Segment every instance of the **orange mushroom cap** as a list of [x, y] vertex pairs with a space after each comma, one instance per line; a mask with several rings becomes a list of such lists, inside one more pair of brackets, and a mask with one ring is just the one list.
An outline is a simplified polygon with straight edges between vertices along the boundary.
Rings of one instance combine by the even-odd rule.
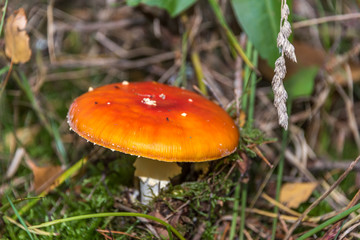
[[132, 83], [124, 82], [99, 87], [80, 96], [73, 102], [68, 113], [68, 122], [72, 130], [87, 140], [104, 147], [126, 153], [169, 162], [197, 162], [218, 159], [233, 153], [237, 148], [239, 136], [238, 130], [230, 116], [219, 106], [203, 97], [190, 91], [154, 82], [146, 82]]

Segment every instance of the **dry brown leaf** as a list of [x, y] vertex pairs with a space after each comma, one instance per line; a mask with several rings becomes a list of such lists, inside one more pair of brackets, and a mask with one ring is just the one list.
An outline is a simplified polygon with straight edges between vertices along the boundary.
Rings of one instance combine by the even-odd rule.
[[288, 207], [292, 208], [296, 208], [302, 203], [308, 200], [312, 193], [315, 189], [318, 183], [314, 182], [307, 182], [305, 183], [287, 183], [282, 186], [280, 193], [280, 202], [287, 206]]
[[64, 170], [61, 166], [57, 166], [49, 165], [44, 167], [40, 167], [35, 164], [34, 162], [27, 158], [26, 162], [32, 171], [34, 176], [34, 182], [33, 187], [34, 185], [34, 191], [38, 194], [45, 191], [45, 192], [49, 191], [52, 184], [60, 175], [63, 171]]
[[[162, 239], [169, 239], [169, 235], [168, 232], [164, 226], [160, 225], [154, 225], [154, 227], [156, 230], [158, 234], [161, 238]], [[156, 211], [154, 212], [150, 212], [149, 215], [153, 216], [162, 220], [163, 220], [163, 221], [168, 223], [168, 222], [162, 214]]]
[[20, 8], [12, 13], [8, 18], [6, 22], [5, 29], [5, 52], [7, 57], [11, 58], [13, 63], [17, 64], [18, 63], [24, 63], [30, 60], [31, 54], [31, 50], [29, 46], [29, 37], [26, 31], [27, 18], [26, 17], [24, 8]]
[[[294, 44], [297, 60], [297, 64], [290, 61], [286, 63], [287, 73], [285, 79], [288, 79], [302, 69], [313, 66], [316, 66], [320, 68], [323, 68], [335, 79], [333, 80], [341, 85], [347, 85], [347, 78], [343, 64], [341, 64], [334, 68], [329, 66], [337, 65], [340, 56], [329, 54], [327, 54], [324, 50], [316, 48], [306, 43], [294, 41], [293, 46]], [[350, 58], [348, 62], [350, 66], [351, 74], [354, 83], [360, 82], [360, 64]], [[270, 68], [264, 60], [260, 59], [259, 66], [260, 71], [266, 79], [272, 79], [274, 74], [273, 69]]]
[[0, 145], [0, 149], [1, 151], [3, 146], [9, 149], [10, 153], [12, 153], [15, 151], [17, 144], [17, 139], [21, 142], [22, 146], [26, 146], [32, 143], [34, 137], [38, 134], [41, 129], [40, 125], [33, 125], [28, 127], [18, 128], [15, 132], [10, 132], [6, 134], [5, 133], [4, 142], [4, 146]]

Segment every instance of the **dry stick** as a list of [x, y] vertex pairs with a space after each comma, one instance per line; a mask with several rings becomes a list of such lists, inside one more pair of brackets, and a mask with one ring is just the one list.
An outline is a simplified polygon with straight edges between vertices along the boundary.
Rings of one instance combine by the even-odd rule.
[[[235, 98], [236, 108], [236, 116], [237, 120], [241, 120], [239, 119], [240, 115], [240, 111], [241, 105], [240, 107], [241, 102], [240, 101], [243, 94], [243, 69], [243, 62], [241, 57], [237, 55], [235, 65], [234, 81], [233, 85]], [[242, 46], [245, 41], [245, 38], [243, 34], [240, 40]], [[242, 123], [238, 122], [239, 125], [241, 126]]]
[[56, 26], [56, 30], [59, 31], [70, 31], [85, 32], [89, 32], [101, 30], [107, 30], [118, 29], [127, 27], [131, 25], [135, 25], [142, 24], [145, 22], [145, 18], [140, 18], [136, 19], [124, 19], [116, 21], [106, 22], [85, 23], [83, 22], [66, 24], [68, 23], [57, 23]]
[[343, 99], [345, 103], [346, 110], [348, 117], [348, 123], [351, 130], [357, 146], [357, 147], [360, 152], [360, 137], [359, 130], [357, 125], [356, 118], [354, 114], [354, 103], [352, 99], [352, 97], [347, 95], [344, 90], [339, 84], [332, 80], [331, 80], [335, 86], [337, 91]]
[[351, 13], [349, 14], [339, 15], [322, 17], [320, 18], [311, 19], [293, 23], [293, 27], [294, 29], [316, 25], [329, 22], [341, 21], [354, 19], [359, 18], [360, 18], [360, 13]]
[[158, 80], [159, 83], [164, 83], [169, 79], [170, 79], [171, 76], [175, 74], [175, 73], [178, 69], [180, 66], [180, 65], [176, 59], [175, 58], [175, 63], [169, 68], [168, 69]]
[[156, 54], [159, 53], [159, 50], [153, 48], [147, 47], [141, 47], [129, 50], [126, 50], [110, 39], [103, 33], [99, 31], [95, 33], [95, 39], [106, 48], [116, 55], [117, 57], [122, 58], [127, 58], [127, 59], [136, 57], [145, 56], [151, 56]]
[[257, 154], [258, 158], [259, 157], [271, 168], [275, 167], [269, 162], [269, 161], [262, 153], [260, 149], [259, 151], [259, 148], [255, 146], [255, 147], [251, 149]]
[[[105, 234], [104, 236], [103, 233], [111, 233], [125, 235], [129, 237], [131, 237], [136, 239], [140, 239], [139, 237], [129, 234], [125, 232], [117, 231], [104, 230], [100, 229], [96, 229], [96, 231], [103, 235], [105, 238], [105, 236], [108, 237], [110, 237]], [[114, 238], [109, 238], [112, 239]]]
[[169, 52], [161, 53], [157, 55], [151, 57], [147, 57], [135, 60], [128, 60], [111, 57], [103, 58], [99, 57], [91, 58], [85, 58], [79, 59], [71, 58], [59, 59], [55, 62], [51, 64], [51, 67], [65, 67], [69, 68], [86, 67], [116, 67], [121, 70], [139, 68], [157, 63], [164, 61], [170, 60], [175, 58], [176, 52], [171, 51]]
[[310, 211], [314, 208], [324, 199], [340, 184], [354, 167], [360, 159], [360, 154], [351, 164], [348, 168], [326, 192], [319, 198], [308, 207], [298, 219], [291, 227], [288, 233], [286, 234], [285, 239], [286, 240], [288, 240], [293, 232], [304, 218], [307, 216]]
[[280, 158], [277, 158], [273, 164], [274, 168], [271, 168], [267, 174], [266, 175], [257, 192], [255, 196], [251, 202], [249, 208], [252, 209], [255, 205], [257, 201], [263, 192], [273, 173], [276, 167], [279, 162]]
[[55, 51], [54, 38], [54, 33], [53, 12], [54, 0], [50, 0], [47, 9], [47, 39], [48, 47], [50, 62], [52, 63], [56, 61]]
[[[344, 170], [348, 168], [352, 161], [351, 162], [347, 160], [341, 159], [337, 161], [339, 162], [333, 162], [327, 159], [316, 159], [314, 165], [309, 166], [308, 168], [310, 172], [321, 171], [330, 171], [335, 169]], [[356, 165], [354, 168], [355, 171], [360, 171], [360, 166]]]
[[341, 234], [339, 238], [340, 240], [344, 238], [345, 238], [345, 236], [352, 232], [353, 232], [353, 230], [359, 226], [360, 226], [360, 222], [357, 223], [350, 227], [345, 231], [344, 232], [342, 235]]
[[[343, 220], [340, 220], [330, 227], [327, 231], [322, 237], [321, 240], [325, 240], [331, 238], [331, 236], [332, 236], [340, 231], [343, 231], [344, 229], [342, 225], [344, 224], [344, 220], [346, 219], [341, 219]], [[349, 202], [344, 210], [344, 211], [347, 210], [352, 207], [359, 201], [360, 195], [360, 190], [358, 190], [358, 191], [351, 201]]]
[[[288, 232], [288, 228], [286, 223], [282, 217], [279, 217], [279, 220], [283, 229], [283, 230], [286, 234]], [[293, 240], [293, 238], [290, 238], [290, 240]]]
[[351, 58], [355, 58], [360, 52], [360, 43], [356, 43], [355, 46], [348, 51], [341, 55], [337, 55], [335, 59], [330, 61], [325, 64], [325, 68], [328, 72], [332, 72], [333, 70], [334, 69], [348, 62]]

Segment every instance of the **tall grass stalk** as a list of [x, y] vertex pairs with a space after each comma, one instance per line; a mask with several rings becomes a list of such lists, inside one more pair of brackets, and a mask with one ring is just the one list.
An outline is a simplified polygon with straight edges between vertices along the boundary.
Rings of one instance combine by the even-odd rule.
[[150, 215], [140, 213], [118, 212], [107, 212], [105, 213], [98, 213], [82, 215], [70, 217], [62, 219], [55, 220], [47, 222], [37, 225], [29, 227], [29, 229], [36, 229], [50, 226], [62, 223], [80, 220], [96, 218], [105, 217], [139, 217], [148, 219], [159, 223], [167, 228], [171, 230], [171, 232], [175, 234], [179, 239], [184, 240], [186, 239], [172, 226], [168, 223], [158, 218], [154, 217]]
[[19, 214], [16, 208], [15, 209], [15, 205], [12, 202], [12, 201], [8, 195], [6, 195], [7, 198], [9, 203], [11, 206], [15, 214], [24, 228], [31, 240], [34, 240], [33, 235], [30, 233], [28, 228], [24, 221]]
[[[280, 191], [282, 183], [284, 164], [285, 152], [288, 142], [288, 130], [282, 129], [282, 143], [281, 150], [279, 158], [278, 171], [276, 187], [276, 191], [275, 200], [279, 202], [280, 195]], [[274, 240], [276, 235], [276, 231], [278, 219], [274, 217], [272, 228], [272, 235], [271, 239]], [[291, 110], [291, 101], [288, 101], [287, 104], [288, 113], [290, 116]], [[277, 206], [274, 207], [274, 212], [277, 216], [279, 212], [279, 210]]]
[[181, 60], [181, 64], [179, 72], [174, 84], [174, 85], [179, 87], [180, 86], [186, 87], [187, 82], [186, 71], [186, 63], [188, 48], [188, 41], [189, 31], [187, 30], [183, 33], [182, 38], [182, 49], [181, 54], [182, 52]]
[[257, 70], [254, 66], [254, 64], [250, 61], [248, 57], [243, 50], [237, 40], [234, 34], [228, 26], [225, 20], [225, 18], [221, 11], [220, 7], [217, 1], [215, 0], [209, 0], [210, 5], [214, 12], [218, 21], [225, 31], [227, 37], [230, 44], [236, 51], [241, 57], [247, 65], [250, 68], [255, 71], [257, 71]]
[[[249, 128], [253, 128], [254, 118], [255, 101], [256, 83], [256, 75], [252, 72], [250, 70], [248, 66], [244, 68], [248, 71], [248, 75], [250, 86], [248, 99], [249, 101], [247, 113], [247, 123], [246, 123]], [[246, 214], [245, 209], [246, 211], [247, 202], [248, 184], [246, 183], [242, 183], [243, 188], [242, 186], [241, 199], [242, 199], [241, 206], [241, 219], [240, 224], [239, 239], [242, 240], [244, 239], [244, 235], [245, 223]], [[246, 51], [248, 55], [246, 56], [250, 56], [251, 60], [254, 64], [255, 67], [257, 67], [257, 63], [258, 53], [253, 47], [252, 43], [248, 40]]]
[[5, 0], [5, 2], [4, 6], [2, 10], [3, 14], [2, 12], [2, 18], [0, 24], [0, 37], [2, 36], [3, 24], [4, 26], [6, 12], [8, 3], [8, 0]]
[[298, 240], [304, 240], [308, 238], [314, 234], [322, 230], [326, 227], [346, 217], [350, 214], [360, 209], [360, 203], [339, 214], [321, 224], [314, 228], [309, 231], [297, 239]]
[[[238, 214], [238, 209], [239, 205], [240, 195], [241, 184], [237, 184], [235, 188], [234, 199], [233, 213], [232, 218], [231, 226], [230, 231], [229, 240], [233, 240], [235, 236], [236, 227]], [[241, 221], [242, 223], [242, 220]]]
[[204, 75], [202, 69], [200, 60], [199, 55], [197, 52], [193, 52], [191, 55], [191, 58], [192, 62], [195, 72], [198, 81], [198, 85], [200, 90], [202, 94], [206, 96], [207, 94], [207, 90], [206, 86], [204, 82]]

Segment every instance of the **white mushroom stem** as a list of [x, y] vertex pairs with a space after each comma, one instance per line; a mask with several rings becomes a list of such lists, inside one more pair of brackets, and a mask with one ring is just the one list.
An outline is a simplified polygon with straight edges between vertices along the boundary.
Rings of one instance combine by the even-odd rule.
[[171, 178], [181, 173], [181, 168], [174, 162], [164, 162], [156, 160], [146, 158], [142, 157], [138, 157], [135, 162], [134, 165], [136, 169], [135, 172], [135, 176], [139, 177], [140, 181], [140, 185], [141, 203], [146, 205], [151, 201], [154, 196], [158, 196], [161, 190], [167, 186], [170, 182], [170, 178]]
[[146, 204], [147, 204], [152, 200], [153, 196], [158, 196], [161, 190], [162, 189], [166, 187], [170, 182], [169, 180], [159, 180], [148, 177], [139, 177], [140, 181], [140, 187], [141, 199], [141, 203]]

